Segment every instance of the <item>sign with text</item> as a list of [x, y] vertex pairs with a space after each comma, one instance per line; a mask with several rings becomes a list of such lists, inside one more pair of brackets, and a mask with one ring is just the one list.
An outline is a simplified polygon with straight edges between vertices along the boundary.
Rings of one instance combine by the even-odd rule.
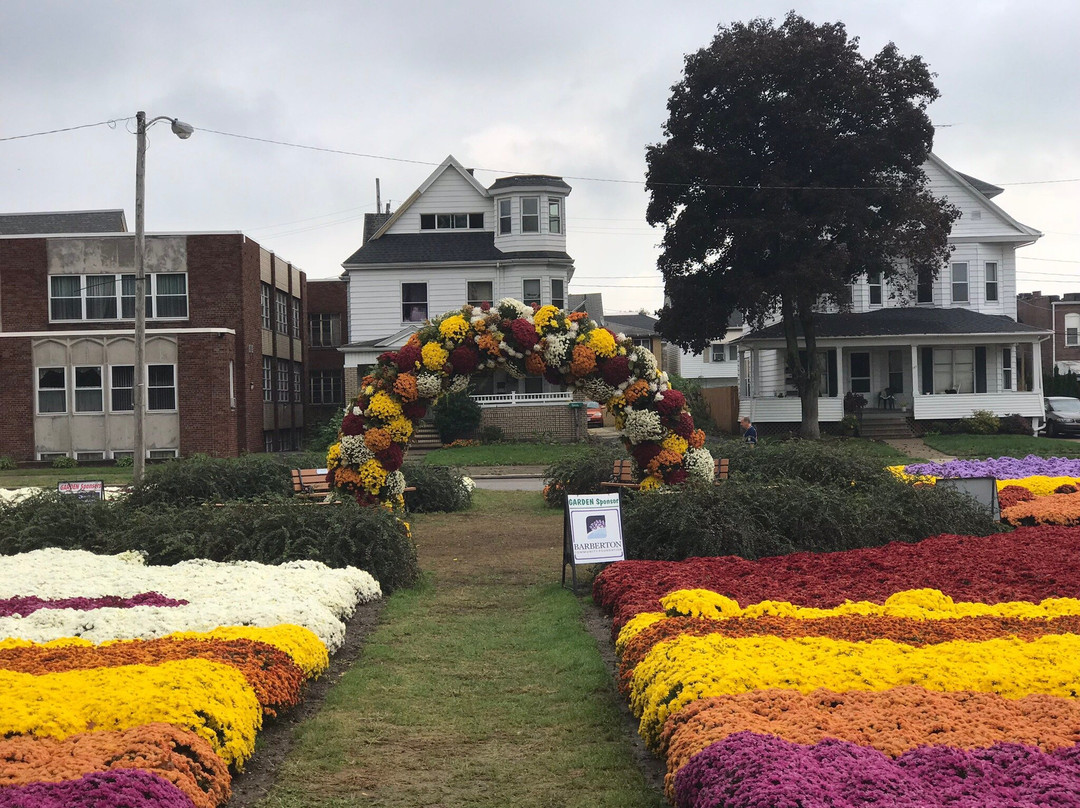
[[100, 480], [95, 481], [62, 481], [58, 482], [57, 491], [62, 494], [73, 496], [83, 501], [96, 501], [104, 499], [104, 482]]
[[624, 551], [619, 493], [606, 494], [567, 495], [567, 512], [574, 564], [584, 564], [605, 563], [624, 560]]

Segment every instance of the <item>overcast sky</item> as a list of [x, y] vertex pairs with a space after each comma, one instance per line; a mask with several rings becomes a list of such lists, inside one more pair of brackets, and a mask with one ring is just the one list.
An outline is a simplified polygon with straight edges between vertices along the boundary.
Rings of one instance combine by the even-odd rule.
[[[375, 211], [374, 178], [381, 178], [384, 203], [404, 200], [449, 153], [489, 184], [503, 172], [565, 175], [574, 189], [567, 203], [568, 250], [577, 264], [571, 292], [602, 291], [607, 312], [658, 308], [663, 287], [655, 267], [659, 234], [645, 223], [644, 149], [660, 139], [670, 87], [681, 78], [683, 55], [707, 46], [719, 25], [760, 16], [782, 17], [793, 3], [758, 0], [638, 2], [437, 2], [321, 0], [317, 2], [63, 2], [4, 0], [0, 3], [0, 138], [111, 120], [117, 124], [0, 143], [0, 212], [123, 208], [133, 229], [135, 141], [129, 119], [139, 109], [188, 121], [199, 131], [182, 142], [160, 124], [151, 130], [147, 167], [147, 231], [242, 231], [316, 278], [337, 276], [342, 261], [360, 246], [363, 213]], [[1080, 1], [1072, 0], [897, 0], [804, 1], [794, 10], [816, 22], [843, 21], [868, 55], [893, 40], [904, 55], [920, 54], [935, 73], [942, 98], [929, 108], [937, 129], [935, 152], [958, 170], [1007, 188], [995, 201], [1046, 236], [1019, 254], [1019, 289], [1080, 293]], [[210, 130], [359, 153], [367, 157], [317, 152], [229, 137]]]

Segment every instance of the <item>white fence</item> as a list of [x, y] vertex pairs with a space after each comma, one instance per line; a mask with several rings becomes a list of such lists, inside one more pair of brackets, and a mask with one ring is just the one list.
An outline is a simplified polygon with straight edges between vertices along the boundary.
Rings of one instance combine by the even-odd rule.
[[567, 404], [573, 400], [573, 395], [569, 390], [560, 392], [540, 393], [521, 393], [513, 392], [505, 394], [485, 395], [475, 395], [470, 397], [483, 408], [490, 407], [533, 406], [539, 406], [555, 404]]

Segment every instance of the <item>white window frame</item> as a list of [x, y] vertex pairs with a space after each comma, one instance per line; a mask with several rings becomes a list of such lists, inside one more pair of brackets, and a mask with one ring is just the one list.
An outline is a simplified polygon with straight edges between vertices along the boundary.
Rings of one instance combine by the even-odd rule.
[[68, 457], [72, 456], [68, 452], [50, 451], [37, 452], [37, 459], [40, 461], [50, 461], [60, 457]]
[[104, 450], [90, 450], [86, 451], [75, 451], [75, 459], [80, 462], [86, 462], [105, 461], [105, 454]]
[[498, 200], [497, 206], [498, 206], [497, 226], [499, 235], [512, 235], [512, 203], [511, 199], [507, 198]]
[[273, 323], [272, 316], [273, 312], [272, 299], [272, 289], [268, 283], [262, 282], [260, 290], [261, 312], [261, 325], [264, 330], [273, 330]]
[[234, 360], [230, 360], [229, 362], [228, 375], [230, 406], [231, 409], [236, 409], [237, 403], [235, 389], [235, 377]]
[[728, 346], [728, 350], [727, 361], [738, 361], [738, 345], [729, 342]]
[[[551, 296], [551, 304], [556, 306], [557, 308], [565, 310], [566, 306], [566, 284], [564, 278], [550, 278]], [[560, 286], [558, 294], [556, 292], [556, 283]]]
[[[82, 288], [83, 284], [81, 275], [55, 274], [49, 276], [49, 316], [50, 322], [72, 322], [85, 319], [85, 307]], [[55, 317], [53, 307], [54, 301], [78, 301], [79, 311], [79, 316], [74, 318], [64, 317]], [[73, 279], [77, 286], [78, 295], [54, 295], [54, 280], [65, 279]]]
[[[873, 368], [872, 356], [870, 351], [851, 351], [848, 355], [849, 387], [852, 392], [865, 395], [871, 393]], [[853, 361], [856, 356], [866, 356], [867, 367], [865, 376], [855, 376], [854, 373]], [[860, 382], [856, 387], [856, 380]]]
[[1013, 368], [1013, 351], [1011, 346], [1003, 346], [1001, 349], [1002, 371], [1002, 387], [1003, 391], [1013, 391], [1013, 379], [1014, 375]]
[[[530, 301], [534, 301], [541, 306], [543, 305], [542, 296], [543, 284], [541, 278], [524, 278], [522, 281], [522, 302], [527, 306], [531, 305]], [[535, 297], [527, 295], [525, 285], [529, 283], [536, 283], [536, 292]]]
[[[401, 282], [399, 289], [399, 299], [401, 303], [402, 324], [421, 323], [428, 319], [430, 313], [429, 304], [430, 297], [427, 282]], [[405, 319], [405, 305], [416, 306], [421, 305], [420, 301], [405, 301], [404, 288], [407, 285], [424, 287], [423, 314], [420, 319]]]
[[293, 361], [292, 366], [292, 401], [295, 403], [302, 403], [302, 379], [303, 375], [302, 370], [302, 363]]
[[709, 356], [706, 361], [715, 362], [721, 362], [726, 361], [726, 345], [723, 343], [712, 343], [710, 347]]
[[[144, 381], [146, 385], [146, 395], [144, 404], [146, 412], [167, 413], [173, 413], [178, 412], [179, 405], [178, 398], [178, 390], [177, 367], [175, 363], [148, 363], [144, 368]], [[151, 386], [149, 377], [151, 367], [171, 367], [172, 381], [170, 386], [161, 385]], [[151, 407], [151, 394], [156, 390], [163, 390], [171, 388], [173, 395], [173, 408], [159, 408]]]
[[[73, 397], [73, 412], [77, 415], [99, 415], [105, 412], [104, 403], [105, 380], [103, 365], [78, 365], [72, 367]], [[94, 369], [98, 370], [99, 383], [98, 387], [80, 387], [78, 383], [78, 372], [85, 369]], [[86, 392], [97, 392], [99, 405], [97, 409], [81, 409], [79, 405], [79, 391]]]
[[996, 303], [1000, 301], [999, 284], [998, 262], [994, 261], [985, 263], [984, 267], [985, 279], [985, 301]]
[[275, 289], [274, 302], [275, 315], [274, 330], [283, 335], [288, 336], [289, 332], [289, 320], [290, 316], [289, 305], [289, 296], [286, 291], [279, 289]]
[[547, 201], [548, 213], [548, 232], [555, 234], [562, 234], [562, 200], [558, 197], [548, 197]]
[[[109, 413], [130, 413], [134, 412], [134, 386], [135, 382], [134, 373], [134, 365], [118, 364], [120, 365], [110, 365], [108, 378], [109, 382]], [[114, 392], [120, 390], [129, 390], [131, 393], [131, 407], [118, 409], [115, 405]], [[130, 387], [116, 384], [114, 375], [114, 371], [121, 368], [129, 368], [131, 371], [132, 382]]]
[[[160, 320], [187, 320], [189, 312], [187, 272], [182, 273], [154, 273], [148, 277], [150, 296], [154, 300], [153, 311], [156, 316], [151, 319]], [[184, 291], [182, 296], [178, 294], [165, 294], [160, 291], [160, 280], [161, 276], [178, 276], [183, 278]], [[160, 316], [161, 304], [167, 299], [179, 299], [183, 297], [183, 307], [184, 313], [180, 315]]]
[[274, 399], [274, 376], [273, 357], [263, 355], [263, 399], [264, 403], [272, 403]]
[[289, 403], [290, 375], [289, 361], [281, 358], [276, 358], [276, 386], [277, 392], [276, 401], [279, 403]]
[[[880, 270], [867, 273], [868, 295], [868, 306], [879, 307], [883, 305], [884, 295], [884, 281], [882, 272]], [[875, 303], [875, 289], [877, 299]]]
[[[949, 389], [953, 389], [960, 393], [973, 393], [975, 388], [975, 346], [959, 348], [933, 348], [934, 366], [934, 394], [943, 393]], [[967, 378], [966, 371], [964, 376], [958, 378], [958, 369], [968, 365], [967, 362], [957, 363], [957, 354], [963, 352], [971, 355], [970, 369], [970, 378]], [[939, 367], [944, 369], [947, 365], [949, 369], [949, 380], [946, 385], [940, 389], [938, 383]], [[938, 361], [940, 355], [943, 359], [948, 353], [948, 361]], [[970, 381], [970, 389], [964, 389], [968, 381]]]
[[[486, 302], [492, 305], [495, 305], [494, 290], [494, 281], [490, 280], [466, 280], [466, 300], [468, 304], [477, 307], [481, 305], [481, 303]], [[489, 288], [489, 296], [485, 298], [473, 295], [471, 287], [474, 284], [487, 284]]]
[[[953, 262], [950, 266], [950, 275], [951, 299], [953, 303], [970, 303], [970, 283], [969, 266], [968, 262]], [[962, 273], [963, 280], [957, 280], [958, 272]], [[961, 290], [957, 287], [962, 287], [963, 298], [957, 293]]]
[[[520, 233], [538, 234], [541, 232], [540, 227], [540, 196], [530, 196], [520, 198]], [[527, 203], [535, 203], [535, 212], [526, 212]], [[533, 221], [535, 221], [535, 226], [531, 226]], [[527, 227], [527, 219], [530, 224]]]
[[[920, 272], [916, 272], [915, 286], [916, 300], [916, 305], [932, 305], [934, 302], [935, 292], [934, 288], [935, 284], [935, 279], [932, 275], [929, 270], [925, 270], [926, 275], [929, 276], [924, 284], [919, 277], [924, 273]], [[919, 295], [924, 290], [928, 291], [925, 299]]]
[[[49, 323], [93, 322], [102, 323], [134, 320], [134, 294], [124, 294], [125, 279], [133, 283], [135, 277], [129, 273], [91, 273], [75, 275], [58, 273], [49, 275], [48, 291], [49, 301]], [[190, 318], [188, 272], [170, 272], [166, 273], [148, 273], [146, 277], [146, 319], [160, 321], [185, 321]], [[55, 300], [74, 301], [76, 296], [54, 296], [53, 279], [74, 278], [79, 286], [79, 317], [56, 317], [53, 307]], [[181, 295], [166, 295], [159, 292], [159, 276], [178, 276], [183, 278], [184, 287], [183, 300], [183, 314], [160, 316], [161, 303], [166, 299], [179, 299]], [[88, 311], [91, 300], [106, 304], [112, 300], [114, 315], [110, 317], [88, 317]], [[108, 278], [112, 283], [112, 295], [91, 295], [91, 279]], [[125, 313], [125, 303], [130, 305], [131, 315]]]
[[[47, 365], [35, 368], [35, 406], [36, 414], [40, 416], [62, 416], [67, 414], [69, 409], [68, 392], [68, 368], [64, 366]], [[41, 392], [54, 393], [59, 391], [63, 393], [64, 405], [62, 410], [51, 411], [41, 411]], [[41, 371], [58, 370], [62, 372], [64, 377], [64, 384], [63, 388], [55, 387], [41, 388]]]
[[1064, 345], [1067, 347], [1075, 347], [1080, 346], [1080, 313], [1068, 313], [1064, 315], [1064, 324], [1065, 338]]
[[147, 459], [154, 460], [174, 459], [178, 457], [179, 453], [178, 449], [172, 448], [156, 448], [147, 450]]
[[290, 301], [291, 311], [291, 315], [292, 337], [299, 339], [301, 336], [300, 330], [301, 314], [301, 300], [296, 297], [291, 297]]

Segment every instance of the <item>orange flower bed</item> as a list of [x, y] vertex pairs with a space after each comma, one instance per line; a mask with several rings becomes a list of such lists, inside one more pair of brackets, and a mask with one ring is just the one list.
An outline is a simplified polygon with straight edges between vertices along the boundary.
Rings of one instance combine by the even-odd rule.
[[807, 619], [773, 616], [721, 620], [687, 617], [666, 618], [645, 628], [627, 643], [619, 663], [618, 687], [624, 696], [628, 695], [634, 669], [657, 643], [684, 635], [697, 636], [720, 634], [730, 637], [773, 636], [782, 638], [823, 637], [854, 642], [866, 642], [883, 639], [914, 646], [930, 645], [959, 640], [978, 642], [1008, 636], [1029, 640], [1052, 634], [1080, 634], [1080, 614], [1040, 620], [1005, 617], [970, 617], [947, 620], [928, 620], [900, 617], [873, 617], [857, 615], [842, 615], [827, 618]]
[[123, 769], [142, 769], [163, 777], [185, 793], [197, 808], [216, 808], [228, 801], [231, 794], [231, 778], [227, 766], [206, 741], [191, 731], [163, 723], [152, 723], [121, 731], [93, 732], [73, 735], [63, 740], [44, 737], [18, 736], [0, 739], [0, 787], [26, 785], [36, 782], [57, 782], [76, 779], [87, 773]]
[[1013, 525], [1054, 525], [1073, 526], [1080, 525], [1080, 493], [1061, 493], [1032, 499], [1028, 501], [1022, 501], [1001, 510], [1002, 520]]
[[0, 649], [0, 669], [37, 675], [87, 669], [141, 664], [150, 665], [197, 658], [229, 665], [238, 670], [250, 684], [265, 714], [276, 717], [278, 710], [287, 709], [301, 702], [301, 689], [305, 678], [302, 669], [284, 652], [268, 644], [245, 639], [221, 640], [173, 639], [166, 638], [120, 642], [94, 646], [73, 646], [51, 647], [35, 646]]
[[893, 757], [920, 746], [947, 746], [969, 749], [988, 747], [997, 742], [1027, 744], [1047, 751], [1080, 743], [1080, 704], [1074, 700], [1045, 695], [1032, 695], [1012, 700], [991, 693], [933, 692], [913, 685], [881, 691], [854, 691], [839, 693], [821, 688], [805, 695], [797, 691], [774, 689], [753, 691], [692, 702], [667, 720], [660, 740], [667, 750], [667, 774], [664, 780], [669, 797], [673, 795], [675, 774], [697, 753], [730, 735], [747, 730], [802, 744], [815, 744], [829, 737], [873, 748]]

